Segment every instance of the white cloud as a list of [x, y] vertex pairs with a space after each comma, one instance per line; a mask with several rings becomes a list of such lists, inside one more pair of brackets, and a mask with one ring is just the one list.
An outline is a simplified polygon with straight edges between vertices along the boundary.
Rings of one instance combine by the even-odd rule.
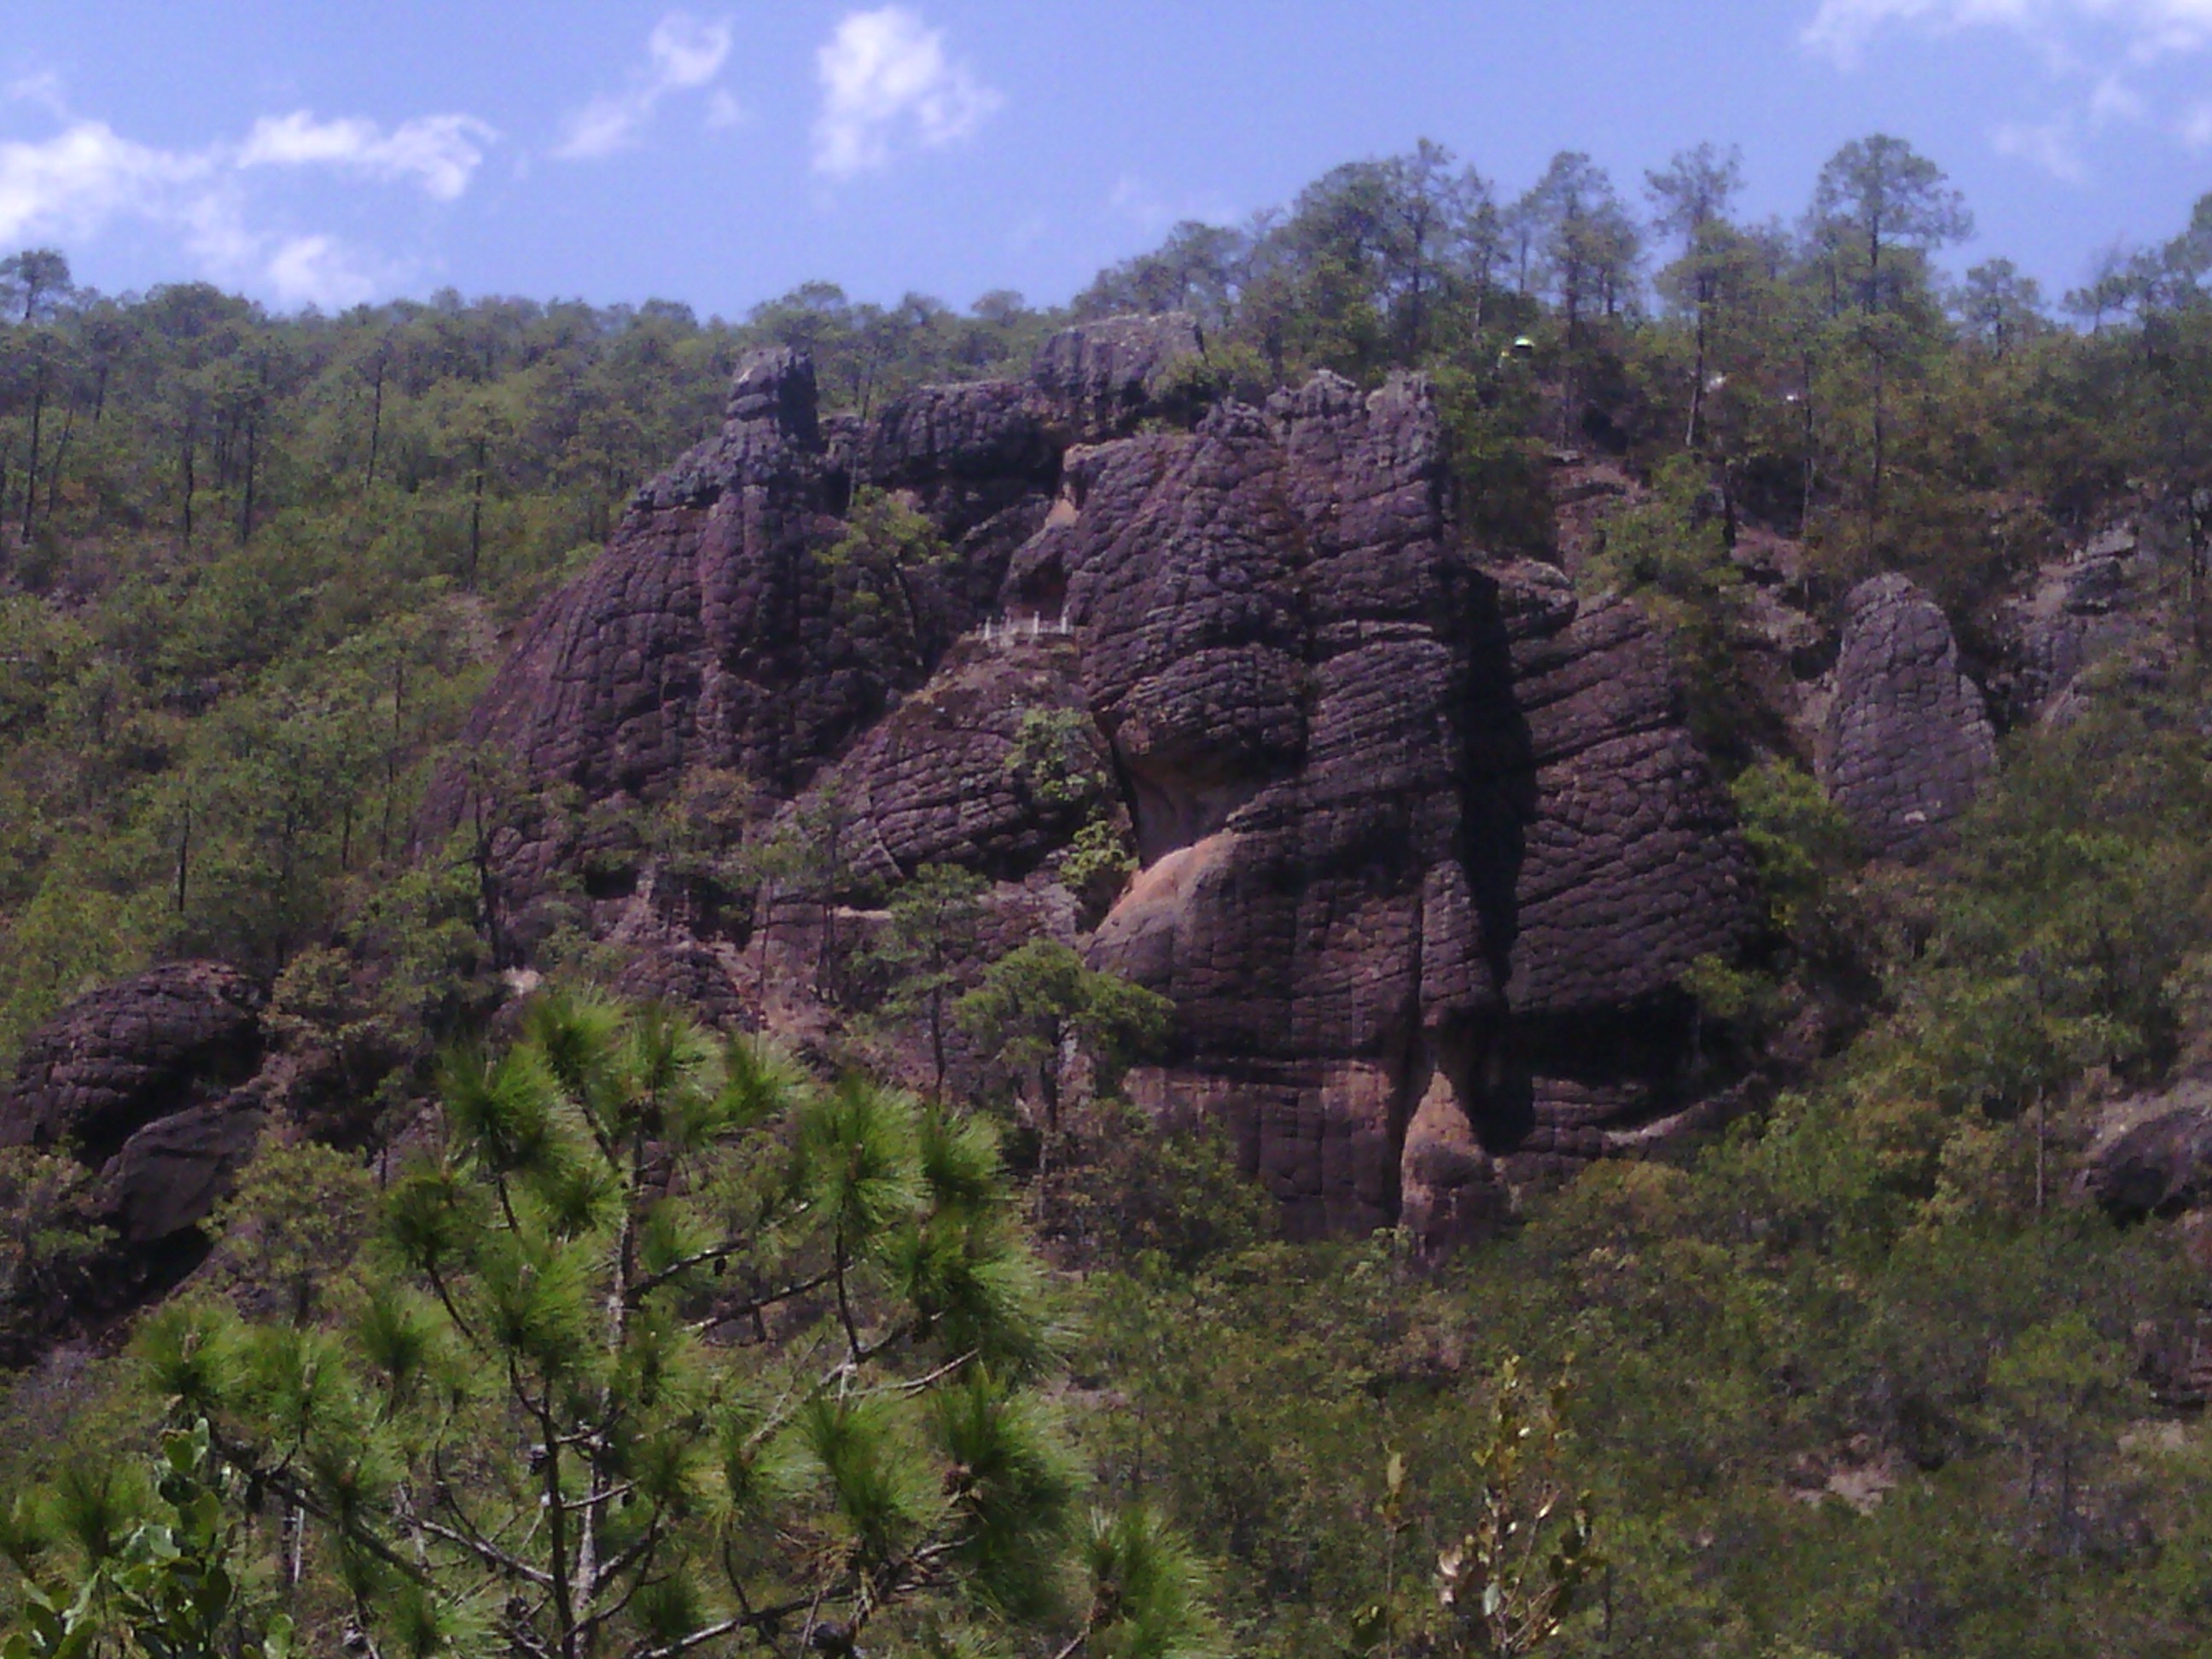
[[1874, 37], [1893, 25], [1916, 25], [1941, 31], [2000, 27], [2028, 39], [2063, 64], [2072, 58], [2071, 38], [2085, 25], [2116, 33], [2129, 58], [2139, 63], [2169, 52], [2194, 50], [2212, 40], [2212, 0], [1820, 0], [1815, 15], [1802, 35], [1806, 44], [1850, 66]]
[[280, 304], [314, 305], [328, 309], [340, 309], [368, 301], [377, 290], [376, 280], [362, 269], [350, 252], [326, 235], [314, 234], [287, 239], [266, 261], [265, 276]]
[[68, 113], [60, 76], [51, 70], [22, 76], [9, 83], [4, 89], [4, 96], [11, 101], [33, 103], [44, 108], [58, 118], [67, 119]]
[[1990, 131], [1991, 145], [1998, 154], [2030, 161], [2062, 182], [2075, 185], [2085, 181], [2088, 172], [2077, 146], [2073, 119], [2065, 117], [2039, 124], [2002, 122]]
[[410, 119], [386, 134], [376, 123], [358, 118], [318, 122], [309, 111], [297, 111], [282, 117], [263, 117], [255, 123], [236, 158], [238, 167], [327, 165], [354, 171], [382, 181], [411, 180], [434, 199], [451, 201], [463, 194], [495, 133], [487, 124], [467, 115], [447, 114]]
[[591, 159], [611, 154], [634, 142], [645, 114], [629, 100], [601, 94], [569, 118], [562, 141], [551, 152], [556, 158], [571, 160]]
[[45, 141], [0, 143], [0, 246], [89, 240], [120, 220], [152, 225], [176, 240], [207, 276], [223, 282], [269, 286], [266, 261], [270, 239], [248, 228], [242, 194], [222, 147], [171, 152], [125, 139], [103, 122], [85, 119]]
[[744, 119], [744, 111], [735, 98], [726, 89], [717, 88], [708, 98], [704, 124], [710, 130], [721, 130], [738, 125]]
[[213, 152], [175, 153], [141, 145], [118, 134], [103, 121], [78, 121], [48, 140], [0, 142], [0, 245], [16, 247], [38, 240], [87, 236], [118, 215], [159, 216], [179, 191], [209, 177], [218, 165]]
[[656, 82], [666, 89], [693, 88], [705, 85], [718, 74], [730, 51], [732, 35], [728, 22], [704, 23], [678, 10], [664, 15], [647, 40]]
[[2115, 121], [2135, 123], [2142, 121], [2147, 113], [2143, 98], [2125, 82], [2118, 73], [2109, 73], [2100, 79], [2087, 106], [2093, 125], [2102, 126]]
[[463, 193], [495, 133], [483, 122], [460, 114], [421, 118], [389, 130], [360, 118], [318, 120], [305, 111], [256, 120], [243, 141], [176, 150], [139, 143], [98, 119], [71, 119], [49, 138], [0, 142], [0, 247], [94, 240], [115, 224], [136, 222], [173, 238], [207, 277], [263, 293], [283, 305], [347, 306], [370, 298], [382, 280], [362, 257], [331, 236], [307, 231], [279, 231], [256, 224], [250, 182], [256, 172], [273, 167], [325, 169], [381, 182], [412, 184], [435, 199], [453, 200]]
[[1000, 94], [977, 80], [968, 66], [946, 58], [941, 33], [927, 27], [915, 13], [895, 4], [846, 16], [816, 56], [823, 101], [814, 130], [816, 170], [842, 179], [888, 163], [898, 136], [908, 131], [924, 147], [937, 148], [967, 136], [1004, 102]]
[[[599, 94], [568, 118], [562, 140], [551, 153], [558, 159], [596, 159], [634, 144], [661, 100], [670, 93], [705, 88], [720, 73], [732, 46], [732, 29], [726, 21], [706, 22], [679, 10], [664, 15], [647, 37], [647, 64], [623, 92]], [[708, 125], [730, 125], [738, 116], [734, 99], [719, 89], [709, 103]]]
[[[2061, 94], [2067, 106], [2053, 117], [2003, 121], [1990, 131], [1992, 147], [2001, 155], [2027, 161], [2063, 181], [2078, 184], [2088, 179], [2087, 141], [2117, 124], [2167, 123], [2153, 113], [2152, 102], [2172, 100], [2176, 74], [2195, 71], [2159, 68], [2160, 62], [2212, 48], [2212, 0], [1820, 0], [1800, 40], [1845, 70], [1855, 68], [1875, 37], [1894, 32], [1947, 36], [1978, 30], [2008, 34], [2039, 57], [2050, 82], [2073, 90]], [[2194, 148], [2192, 117], [2168, 130]], [[2140, 82], [2163, 88], [2162, 94], [2146, 94]]]
[[2179, 136], [2185, 145], [2192, 150], [2200, 150], [2212, 147], [2212, 101], [2197, 103], [2185, 116], [2179, 126]]

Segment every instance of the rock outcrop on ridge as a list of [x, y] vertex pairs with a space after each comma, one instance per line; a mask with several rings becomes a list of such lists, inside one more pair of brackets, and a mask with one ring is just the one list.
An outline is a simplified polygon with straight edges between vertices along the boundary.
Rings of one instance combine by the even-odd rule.
[[2120, 1223], [2203, 1208], [2212, 1201], [2212, 1080], [2198, 1075], [2181, 1081], [2162, 1096], [2127, 1103], [2113, 1114], [2122, 1123], [2090, 1147], [2078, 1181], [2082, 1191]]
[[1431, 1237], [1481, 1224], [1507, 1184], [1608, 1150], [1608, 1133], [1682, 1111], [1680, 976], [1699, 954], [1733, 954], [1749, 932], [1754, 896], [1729, 811], [1684, 730], [1664, 656], [1632, 609], [1609, 600], [1584, 607], [1550, 567], [1488, 564], [1451, 537], [1436, 412], [1422, 382], [1399, 379], [1370, 396], [1327, 375], [1258, 410], [1224, 408], [1189, 434], [1139, 439], [1071, 462], [1073, 518], [1018, 556], [1017, 585], [1065, 581], [1089, 702], [1127, 781], [1144, 870], [1097, 933], [1095, 958], [1175, 1000], [1186, 1042], [1181, 1061], [1137, 1080], [1156, 1110], [1219, 1119], [1284, 1202], [1293, 1232], [1358, 1231], [1401, 1218]]
[[1888, 574], [1864, 581], [1849, 594], [1835, 687], [1819, 756], [1820, 780], [1874, 854], [1910, 862], [1924, 857], [1947, 843], [1953, 823], [1996, 769], [1996, 741], [1982, 691], [1963, 670], [1953, 630], [1941, 609], [1904, 575]]
[[[540, 798], [665, 802], [692, 768], [730, 769], [779, 800], [836, 789], [842, 866], [880, 884], [938, 861], [965, 865], [998, 883], [994, 902], [1175, 1001], [1176, 1053], [1131, 1080], [1152, 1110], [1221, 1124], [1302, 1237], [1405, 1222], [1435, 1243], [1486, 1226], [1516, 1186], [1701, 1121], [1727, 1101], [1696, 1065], [1682, 974], [1702, 955], [1734, 956], [1756, 930], [1760, 908], [1728, 804], [1689, 736], [1662, 646], [1628, 604], [1583, 600], [1551, 566], [1489, 560], [1455, 532], [1441, 421], [1425, 380], [1400, 376], [1370, 394], [1326, 374], [1257, 409], [1225, 402], [1192, 422], [1158, 401], [1199, 342], [1187, 319], [1121, 319], [1055, 337], [1028, 380], [921, 389], [865, 423], [820, 419], [804, 357], [762, 352], [740, 367], [723, 431], [644, 489], [605, 556], [530, 624], [467, 733]], [[1030, 710], [1073, 715], [1120, 797], [1102, 806], [1132, 835], [1140, 868], [1092, 933], [1044, 877], [1085, 815], [1025, 787], [1010, 757]], [[834, 554], [860, 490], [885, 490], [929, 518], [951, 556], [884, 574]], [[576, 854], [575, 817], [504, 816], [493, 858], [511, 892], [526, 896]], [[711, 944], [750, 952], [756, 1005], [776, 1000], [802, 928], [770, 896]], [[469, 822], [487, 762], [433, 793], [428, 832]]]

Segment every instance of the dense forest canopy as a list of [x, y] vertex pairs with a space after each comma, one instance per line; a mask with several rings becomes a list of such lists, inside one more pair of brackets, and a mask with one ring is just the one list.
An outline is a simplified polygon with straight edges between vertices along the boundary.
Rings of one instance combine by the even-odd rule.
[[[382, 1024], [393, 1114], [435, 1093], [465, 1127], [436, 1175], [386, 1191], [336, 1154], [282, 1147], [240, 1188], [195, 1303], [131, 1353], [33, 1374], [0, 1414], [24, 1427], [0, 1468], [59, 1497], [0, 1539], [33, 1571], [127, 1571], [126, 1525], [160, 1512], [104, 1440], [149, 1446], [179, 1401], [214, 1427], [171, 1442], [178, 1535], [210, 1458], [228, 1458], [254, 1518], [191, 1548], [247, 1555], [239, 1605], [335, 1637], [372, 1590], [423, 1591], [409, 1641], [424, 1653], [492, 1644], [490, 1602], [439, 1600], [428, 1566], [349, 1554], [409, 1526], [406, 1469], [447, 1455], [458, 1424], [534, 1410], [545, 1420], [454, 1512], [515, 1529], [579, 1391], [634, 1392], [639, 1465], [592, 1445], [593, 1516], [642, 1507], [704, 1583], [731, 1535], [850, 1622], [908, 1595], [896, 1650], [1203, 1654], [1205, 1576], [1159, 1516], [1212, 1565], [1212, 1603], [1242, 1650], [1266, 1653], [1759, 1654], [1771, 1657], [2199, 1652], [2212, 1619], [2200, 1229], [2171, 1217], [2122, 1229], [2068, 1194], [2100, 1104], [2212, 1056], [2212, 881], [2202, 701], [2203, 582], [2212, 550], [2212, 196], [2169, 238], [2051, 297], [2002, 257], [1943, 263], [1972, 234], [1941, 168], [1900, 138], [1847, 144], [1794, 223], [1739, 215], [1742, 161], [1704, 144], [1633, 182], [1558, 155], [1517, 198], [1438, 146], [1347, 164], [1242, 227], [1181, 224], [1060, 308], [994, 293], [964, 312], [811, 283], [722, 322], [674, 304], [631, 308], [441, 295], [329, 315], [271, 313], [202, 283], [112, 298], [75, 287], [51, 249], [0, 263], [0, 1060], [79, 992], [147, 963], [220, 957], [275, 988], [274, 1018]], [[1403, 1237], [1293, 1247], [1206, 1136], [1147, 1125], [1104, 1094], [1011, 1139], [1035, 1188], [1003, 1191], [991, 1133], [891, 1093], [820, 1090], [593, 1001], [434, 1078], [429, 1055], [497, 1001], [495, 921], [463, 860], [415, 845], [419, 802], [521, 621], [592, 558], [641, 483], [720, 422], [730, 375], [746, 348], [810, 353], [826, 406], [865, 415], [926, 384], [1017, 374], [1054, 331], [1076, 319], [1186, 309], [1205, 350], [1176, 371], [1190, 406], [1252, 401], [1326, 368], [1365, 387], [1417, 369], [1437, 388], [1460, 524], [1486, 550], [1548, 558], [1562, 534], [1555, 478], [1595, 458], [1634, 487], [1607, 513], [1578, 581], [1621, 590], [1664, 630], [1685, 683], [1692, 726], [1732, 789], [1771, 914], [1757, 960], [1698, 983], [1702, 1042], [1815, 1052], [1772, 1107], [1680, 1161], [1601, 1165], [1521, 1219], [1512, 1236], [1443, 1266], [1413, 1260]], [[1789, 586], [1810, 612], [1898, 571], [1936, 598], [1971, 660], [1994, 606], [2096, 532], [2154, 519], [2172, 528], [2173, 672], [2119, 684], [2079, 718], [2004, 733], [2006, 769], [1942, 861], [1915, 871], [1869, 864], [1740, 665], [1747, 581], [1735, 553], [1786, 548]], [[740, 1247], [776, 1285], [872, 1276], [859, 1313], [770, 1345], [764, 1302], [750, 1310], [778, 1388], [841, 1345], [856, 1376], [873, 1343], [919, 1404], [807, 1415], [714, 1395], [716, 1433], [797, 1449], [752, 1515], [691, 1508], [684, 1389], [720, 1388], [712, 1285]], [[1062, 951], [1011, 952], [995, 978], [958, 984], [945, 939], [975, 930], [957, 872], [892, 899], [882, 944], [885, 1016], [928, 1021], [940, 1090], [956, 1004], [1028, 1066], [1163, 1017]], [[81, 1182], [56, 1160], [0, 1163], [0, 1273], [10, 1296], [58, 1281], [89, 1246], [57, 1224]], [[600, 1626], [570, 1607], [565, 1652], [667, 1653], [714, 1626], [688, 1577], [597, 1580]], [[1017, 1528], [1049, 1512], [1053, 1604], [1027, 1624], [1004, 1583], [1037, 1539], [991, 1532], [958, 1435], [1020, 1463]], [[580, 1328], [595, 1296], [641, 1311], [587, 1362], [518, 1318], [512, 1343], [483, 1336], [520, 1270], [566, 1265], [533, 1316]], [[374, 1514], [356, 1532], [284, 1484], [337, 1433], [377, 1449]], [[644, 1141], [622, 1136], [681, 1097], [683, 1213], [643, 1198]], [[1516, 1577], [1482, 1553], [1496, 1518], [1525, 1498], [1557, 1549]], [[713, 778], [646, 831], [677, 869], [720, 809]], [[915, 1565], [927, 1549], [971, 1552], [957, 1618], [918, 1611], [944, 1586]], [[790, 1650], [799, 1626], [736, 1610], [714, 1638]], [[1470, 1560], [1500, 1589], [1480, 1618], [1452, 1596]], [[978, 1331], [957, 1340], [930, 1297], [954, 1284]], [[880, 1186], [848, 1190], [832, 1166], [884, 1159]], [[1116, 848], [1085, 866], [1110, 890], [1128, 874]], [[1048, 1292], [1018, 1216], [1063, 1272]], [[337, 1542], [300, 1565], [310, 1515]], [[855, 502], [926, 542], [889, 500]], [[1079, 1462], [1093, 1471], [1098, 1516], [1085, 1522]]]

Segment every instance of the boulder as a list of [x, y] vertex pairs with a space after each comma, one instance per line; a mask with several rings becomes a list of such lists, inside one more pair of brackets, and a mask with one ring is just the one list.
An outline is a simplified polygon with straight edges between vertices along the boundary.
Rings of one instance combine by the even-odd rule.
[[1863, 583], [1850, 594], [1833, 691], [1818, 753], [1820, 779], [1873, 854], [1909, 862], [1922, 859], [1949, 842], [1954, 823], [1997, 767], [1995, 736], [1981, 690], [1961, 668], [1956, 640], [1942, 611], [1905, 576], [1890, 574]]
[[2092, 1147], [2079, 1178], [2081, 1191], [2123, 1223], [2200, 1208], [2212, 1201], [2212, 1080], [2197, 1079], [2184, 1083], [2165, 1096], [2136, 1103], [2114, 1114], [2118, 1124]]
[[156, 1244], [198, 1224], [229, 1192], [234, 1178], [252, 1156], [265, 1119], [258, 1094], [243, 1089], [223, 1100], [187, 1109], [151, 1122], [129, 1137], [101, 1173], [105, 1206], [122, 1243], [129, 1247]]
[[70, 1146], [88, 1164], [101, 1165], [145, 1126], [223, 1095], [253, 1074], [264, 1054], [260, 988], [242, 972], [218, 962], [190, 961], [165, 964], [101, 988], [64, 1008], [25, 1042], [12, 1080], [0, 1095], [0, 1146]]

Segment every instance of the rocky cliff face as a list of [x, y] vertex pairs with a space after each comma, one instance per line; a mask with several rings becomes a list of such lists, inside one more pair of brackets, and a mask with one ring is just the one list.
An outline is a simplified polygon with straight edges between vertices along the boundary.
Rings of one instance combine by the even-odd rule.
[[1875, 855], [1911, 860], [1923, 857], [1945, 842], [1955, 821], [1996, 768], [1996, 740], [1981, 690], [1964, 673], [1952, 628], [1941, 610], [1906, 578], [1891, 574], [1864, 582], [1849, 594], [1834, 694], [1820, 750], [1820, 780]]
[[[736, 769], [777, 799], [836, 787], [842, 864], [893, 883], [929, 862], [962, 863], [998, 883], [994, 903], [1175, 1000], [1176, 1057], [1132, 1080], [1155, 1111], [1219, 1121], [1305, 1236], [1406, 1221], [1435, 1241], [1485, 1225], [1516, 1183], [1640, 1144], [1726, 1103], [1694, 1066], [1681, 975], [1699, 955], [1736, 953], [1759, 909], [1728, 806], [1687, 733], [1663, 649], [1629, 605], [1583, 602], [1552, 567], [1489, 561], [1454, 531], [1439, 419], [1425, 381], [1402, 377], [1370, 394], [1326, 374], [1256, 409], [1229, 404], [1185, 422], [1159, 398], [1198, 342], [1185, 319], [1125, 319], [1055, 338], [1029, 380], [924, 389], [862, 426], [817, 419], [809, 365], [788, 353], [757, 355], [738, 374], [724, 430], [643, 490], [606, 556], [532, 623], [470, 727], [474, 744], [509, 758], [526, 791], [658, 802], [696, 767]], [[1091, 934], [1043, 875], [1084, 817], [1026, 788], [1009, 762], [1028, 711], [1072, 712], [1120, 796], [1105, 808], [1131, 834], [1141, 868]], [[896, 572], [897, 589], [855, 603], [865, 573], [830, 556], [860, 489], [888, 489], [930, 518], [954, 556]], [[725, 938], [658, 939], [659, 955], [718, 949], [757, 1009], [775, 1001], [803, 931], [769, 896]], [[503, 818], [496, 862], [519, 894], [576, 855], [574, 814]], [[483, 769], [446, 780], [426, 820], [434, 834], [468, 820]]]
[[19, 1056], [14, 1077], [0, 1091], [0, 1146], [66, 1147], [95, 1168], [112, 1158], [149, 1125], [224, 1097], [254, 1075], [263, 1058], [259, 989], [237, 969], [213, 962], [181, 962], [164, 965], [102, 988], [71, 1004], [32, 1036]]
[[1680, 975], [1700, 953], [1734, 954], [1749, 933], [1756, 901], [1727, 808], [1686, 735], [1663, 654], [1632, 610], [1613, 602], [1584, 607], [1550, 567], [1489, 563], [1451, 533], [1435, 408], [1420, 381], [1395, 380], [1371, 396], [1326, 375], [1259, 410], [1218, 410], [1190, 434], [1133, 440], [1071, 458], [1067, 514], [1017, 556], [1012, 594], [1041, 604], [1060, 585], [1083, 654], [1084, 693], [1127, 781], [1143, 869], [1092, 943], [1095, 959], [1173, 998], [1185, 1040], [1180, 1063], [1139, 1077], [1139, 1097], [1161, 1112], [1220, 1118], [1285, 1206], [1293, 1232], [1356, 1231], [1402, 1219], [1432, 1237], [1482, 1224], [1508, 1183], [1609, 1149], [1608, 1137], [1686, 1109]]

